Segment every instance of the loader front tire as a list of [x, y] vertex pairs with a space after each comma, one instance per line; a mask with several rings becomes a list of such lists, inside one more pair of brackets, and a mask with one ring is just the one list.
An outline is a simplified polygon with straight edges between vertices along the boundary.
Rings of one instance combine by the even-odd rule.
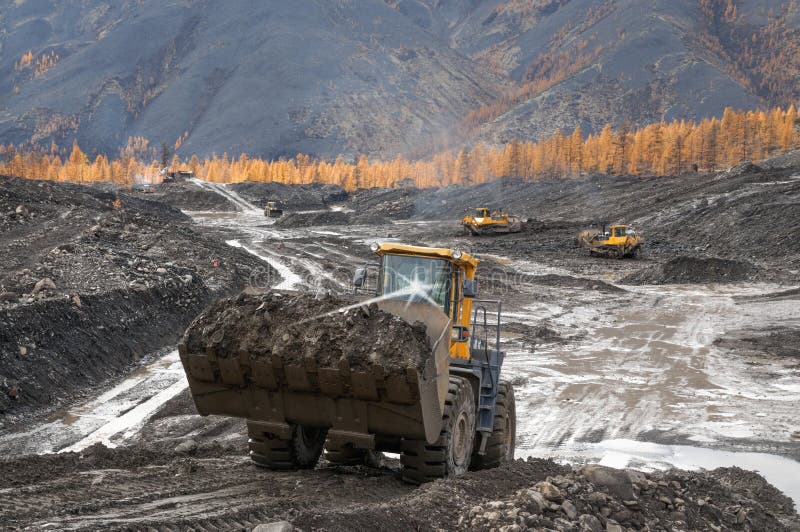
[[257, 424], [248, 423], [248, 443], [250, 457], [256, 465], [275, 470], [309, 469], [315, 467], [322, 452], [328, 429], [291, 424], [291, 439], [280, 439], [277, 435], [265, 432], [259, 429]]
[[485, 454], [481, 456], [477, 452], [480, 441], [480, 435], [476, 436], [475, 448], [472, 458], [472, 470], [496, 468], [503, 463], [514, 459], [516, 435], [516, 419], [515, 400], [513, 386], [507, 381], [501, 380], [498, 387], [498, 393], [496, 401], [493, 431], [489, 437], [485, 450]]
[[451, 376], [443, 415], [443, 424], [438, 440], [430, 445], [424, 440], [402, 439], [401, 450], [402, 479], [408, 483], [420, 484], [440, 478], [451, 478], [462, 474], [469, 470], [475, 436], [475, 418], [476, 410], [473, 391], [470, 382], [464, 378]]

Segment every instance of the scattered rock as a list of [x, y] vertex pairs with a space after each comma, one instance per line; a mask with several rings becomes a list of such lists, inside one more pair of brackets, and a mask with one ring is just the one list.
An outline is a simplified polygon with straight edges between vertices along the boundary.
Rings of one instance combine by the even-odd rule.
[[80, 308], [82, 307], [82, 303], [80, 298], [78, 294], [74, 294], [72, 297], [72, 301], [76, 306]]
[[574, 504], [567, 500], [562, 503], [562, 508], [568, 519], [573, 520], [577, 517], [578, 513], [577, 509]]
[[540, 492], [532, 489], [528, 489], [524, 490], [521, 490], [518, 494], [517, 500], [520, 506], [526, 511], [531, 514], [541, 514], [548, 506], [548, 502]]
[[592, 515], [588, 514], [581, 514], [578, 520], [579, 528], [581, 532], [602, 532], [603, 528], [602, 524], [598, 518]]
[[197, 442], [191, 438], [184, 441], [175, 447], [175, 451], [179, 453], [190, 453], [196, 450], [198, 446]]
[[549, 482], [545, 481], [539, 483], [535, 486], [547, 500], [556, 502], [560, 502], [563, 500], [563, 496], [560, 490], [556, 486]]
[[[629, 470], [619, 470], [597, 465], [589, 465], [578, 470], [547, 477], [530, 488], [519, 489], [508, 499], [483, 502], [470, 510], [468, 523], [475, 529], [511, 530], [518, 526], [522, 530], [557, 530], [563, 532], [590, 532], [640, 530], [646, 529], [675, 530], [739, 529], [745, 526], [749, 530], [785, 530], [775, 515], [793, 513], [792, 502], [757, 474], [736, 468], [724, 468], [700, 473], [675, 470], [647, 474]], [[465, 515], [461, 522], [468, 522]]]
[[591, 464], [586, 466], [581, 470], [581, 474], [598, 489], [605, 491], [614, 496], [624, 500], [630, 500], [634, 498], [633, 485], [630, 478], [625, 470], [615, 469], [595, 464]]
[[52, 279], [48, 278], [43, 278], [36, 283], [32, 292], [34, 295], [45, 290], [56, 290], [56, 286]]
[[19, 346], [19, 352], [20, 356], [25, 357], [27, 356], [28, 352], [28, 350], [26, 346]]

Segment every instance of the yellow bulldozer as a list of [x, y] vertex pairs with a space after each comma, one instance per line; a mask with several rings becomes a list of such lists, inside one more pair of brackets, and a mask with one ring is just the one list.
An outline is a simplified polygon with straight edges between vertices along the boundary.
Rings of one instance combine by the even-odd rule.
[[475, 209], [477, 214], [475, 216], [468, 214], [462, 219], [461, 224], [467, 232], [475, 236], [520, 232], [522, 228], [522, 223], [519, 216], [507, 214], [502, 210], [496, 211], [492, 211], [488, 208], [483, 207]]
[[638, 257], [645, 240], [630, 226], [620, 224], [611, 226], [607, 229], [604, 223], [600, 228], [588, 229], [581, 232], [576, 239], [577, 245], [588, 250], [590, 255], [617, 258]]
[[[320, 354], [329, 342], [311, 342], [303, 326], [293, 327], [295, 338], [288, 339], [304, 350], [299, 362], [286, 361], [273, 346], [272, 356], [261, 358], [241, 347], [192, 349], [188, 337], [214, 336], [215, 346], [229, 346], [224, 325], [219, 328], [203, 327], [201, 323], [223, 323], [213, 316], [195, 319], [178, 348], [197, 410], [202, 415], [224, 415], [247, 419], [250, 456], [257, 465], [273, 469], [314, 468], [322, 454], [333, 464], [350, 465], [364, 463], [373, 452], [399, 452], [404, 481], [420, 484], [437, 478], [458, 476], [468, 470], [494, 467], [514, 457], [516, 420], [513, 385], [500, 377], [505, 354], [500, 349], [501, 301], [479, 300], [476, 293], [478, 260], [467, 253], [451, 249], [375, 243], [370, 246], [380, 263], [357, 268], [353, 282], [355, 303], [349, 306], [368, 310], [373, 304], [393, 321], [397, 316], [409, 324], [424, 324], [427, 337], [422, 365], [389, 372], [377, 351], [371, 354], [366, 368], [346, 351], [335, 364], [326, 364]], [[336, 315], [345, 333], [353, 328]]]

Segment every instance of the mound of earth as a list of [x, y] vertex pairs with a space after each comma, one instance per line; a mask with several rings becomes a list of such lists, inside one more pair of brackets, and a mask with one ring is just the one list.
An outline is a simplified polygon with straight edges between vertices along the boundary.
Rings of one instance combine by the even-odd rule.
[[349, 225], [352, 221], [352, 214], [340, 211], [321, 210], [323, 211], [298, 212], [288, 213], [279, 218], [274, 225], [283, 228], [294, 228], [318, 226], [330, 226]]
[[685, 256], [681, 256], [672, 259], [662, 264], [627, 275], [620, 281], [625, 284], [676, 284], [741, 282], [751, 279], [758, 273], [758, 268], [749, 262], [717, 258], [704, 258]]
[[171, 183], [164, 183], [154, 188], [152, 192], [145, 194], [140, 193], [143, 198], [160, 201], [181, 209], [189, 211], [226, 211], [235, 210], [235, 206], [225, 197], [213, 191], [199, 186], [189, 181], [176, 181]]
[[791, 501], [757, 474], [734, 468], [695, 472], [672, 470], [647, 474], [592, 465], [579, 469], [542, 459], [517, 460], [492, 469], [414, 487], [400, 482], [396, 460], [385, 460], [382, 468], [318, 466], [315, 470], [271, 471], [254, 466], [244, 453], [238, 456], [223, 448], [198, 448], [190, 453], [152, 450], [135, 446], [110, 449], [97, 445], [82, 452], [0, 458], [0, 473], [10, 488], [0, 500], [0, 517], [5, 525], [17, 529], [55, 528], [81, 530], [112, 529], [253, 529], [257, 524], [284, 521], [299, 530], [546, 530], [580, 532], [647, 530], [743, 530], [771, 532], [797, 530], [800, 522]]
[[301, 365], [308, 359], [314, 360], [319, 367], [337, 367], [346, 362], [351, 368], [370, 369], [377, 365], [383, 367], [385, 375], [401, 373], [410, 368], [421, 370], [431, 353], [425, 325], [420, 322], [410, 323], [397, 316], [379, 310], [375, 304], [342, 310], [353, 305], [357, 301], [328, 295], [318, 297], [313, 294], [290, 294], [273, 291], [265, 294], [242, 293], [237, 296], [216, 302], [194, 320], [184, 336], [187, 351], [205, 353], [211, 350], [223, 358], [231, 353], [248, 353], [252, 357], [280, 356], [286, 364]]
[[145, 200], [140, 194], [69, 184], [0, 177], [0, 214], [0, 236], [0, 343], [0, 414], [0, 423], [14, 422], [16, 416], [40, 408], [54, 408], [128, 370], [140, 358], [163, 347], [174, 346], [190, 320], [214, 299], [241, 289], [252, 273], [268, 266], [252, 256], [194, 229], [191, 219], [178, 210], [163, 203]]
[[348, 197], [348, 193], [342, 188], [336, 185], [309, 184], [299, 185], [291, 185], [275, 182], [262, 183], [263, 182], [247, 182], [231, 184], [230, 188], [252, 203], [259, 204], [263, 200], [277, 202], [282, 209], [324, 209], [329, 205], [344, 202]]
[[517, 491], [511, 496], [477, 505], [462, 514], [458, 524], [467, 529], [494, 530], [622, 531], [627, 530], [790, 530], [778, 517], [793, 514], [793, 502], [757, 474], [736, 468], [723, 468], [705, 474], [674, 470], [645, 474], [637, 471], [614, 469], [597, 465], [588, 465], [581, 469], [554, 476]]
[[784, 327], [777, 327], [772, 329], [756, 331], [754, 330], [733, 332], [715, 340], [714, 344], [721, 347], [739, 352], [772, 355], [770, 356], [790, 357], [800, 359], [800, 330]]

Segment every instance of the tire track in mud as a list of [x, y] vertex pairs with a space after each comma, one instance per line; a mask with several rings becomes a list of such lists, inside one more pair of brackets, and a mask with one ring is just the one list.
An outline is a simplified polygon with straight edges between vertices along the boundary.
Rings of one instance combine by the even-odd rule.
[[366, 476], [362, 472], [329, 468], [307, 471], [279, 473], [254, 467], [248, 457], [228, 457], [217, 459], [180, 459], [163, 466], [148, 466], [129, 470], [115, 469], [93, 470], [72, 474], [20, 488], [0, 490], [0, 512], [7, 526], [45, 527], [50, 523], [58, 522], [58, 528], [82, 529], [153, 528], [157, 530], [193, 529], [219, 530], [242, 529], [283, 516], [289, 518], [303, 511], [324, 512], [331, 508], [343, 509], [352, 504], [380, 503], [412, 490], [411, 486], [402, 484], [393, 470], [370, 471]]

